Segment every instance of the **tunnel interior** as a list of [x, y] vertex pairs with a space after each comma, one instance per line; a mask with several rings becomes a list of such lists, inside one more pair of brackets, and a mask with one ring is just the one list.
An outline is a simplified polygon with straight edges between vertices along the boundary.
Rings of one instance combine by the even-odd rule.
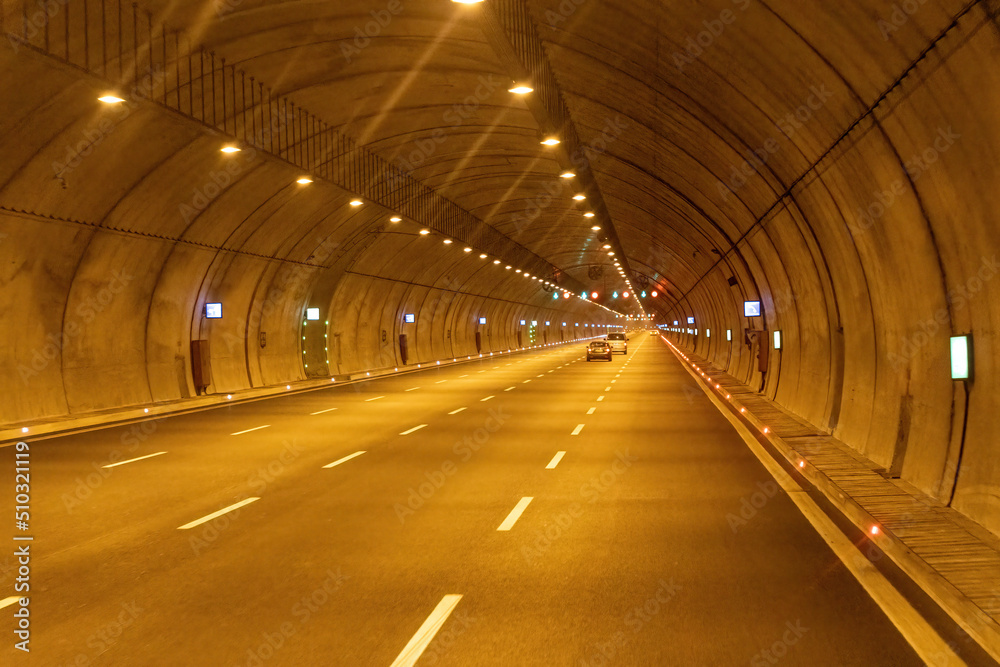
[[[0, 54], [0, 255], [3, 423], [16, 425], [193, 397], [192, 341], [208, 341], [212, 380], [204, 391], [215, 394], [603, 335], [609, 327], [660, 326], [679, 348], [696, 353], [908, 483], [1000, 534], [1000, 471], [997, 387], [1000, 218], [991, 202], [998, 189], [1000, 49], [996, 1], [796, 3], [754, 0], [606, 3], [589, 0], [492, 0], [488, 3], [274, 3], [261, 0], [25, 3], [3, 0]], [[972, 378], [952, 379], [950, 337], [972, 339]], [[208, 303], [222, 303], [223, 319], [205, 318]], [[746, 301], [761, 301], [761, 316], [745, 316]]]

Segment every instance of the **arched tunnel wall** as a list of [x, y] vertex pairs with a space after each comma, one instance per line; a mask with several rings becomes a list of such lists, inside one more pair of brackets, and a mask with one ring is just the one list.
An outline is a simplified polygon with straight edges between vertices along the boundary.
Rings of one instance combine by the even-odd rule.
[[[30, 54], [0, 50], [4, 107], [0, 128], [5, 139], [0, 170], [0, 331], [8, 361], [0, 369], [0, 421], [9, 424], [194, 397], [190, 341], [209, 340], [212, 372], [208, 393], [222, 393], [321, 376], [401, 365], [398, 334], [408, 334], [409, 364], [474, 354], [476, 329], [481, 328], [483, 352], [517, 347], [519, 320], [540, 321], [533, 340], [530, 325], [523, 328], [523, 345], [559, 340], [555, 321], [608, 322], [608, 313], [578, 299], [555, 299], [539, 283], [453, 245], [445, 246], [440, 235], [420, 236], [414, 222], [391, 225], [388, 212], [375, 205], [349, 206], [350, 195], [329, 184], [297, 187], [298, 170], [250, 149], [229, 157], [218, 152], [227, 141], [148, 102], [133, 102], [117, 107], [94, 106], [100, 90], [94, 82]], [[317, 359], [304, 354], [305, 308], [320, 307], [325, 336], [338, 345], [323, 344]], [[223, 319], [210, 321], [202, 315], [207, 302], [223, 303]], [[588, 334], [582, 326], [565, 329], [566, 340]], [[404, 313], [416, 314], [415, 324], [403, 323]]]
[[[484, 260], [446, 251], [440, 241], [403, 233], [383, 233], [334, 278], [333, 296], [325, 304], [310, 299], [325, 272], [313, 266], [190, 247], [166, 241], [114, 233], [20, 213], [0, 214], [0, 234], [5, 247], [31, 257], [28, 262], [5, 261], [0, 303], [5, 313], [0, 330], [12, 362], [2, 366], [3, 423], [51, 418], [194, 396], [189, 342], [207, 338], [211, 349], [212, 380], [208, 393], [222, 393], [298, 380], [309, 376], [302, 358], [306, 308], [320, 306], [324, 319], [316, 323], [331, 341], [320, 375], [349, 373], [401, 365], [399, 334], [407, 334], [410, 364], [477, 354], [475, 332], [482, 331], [482, 353], [499, 352], [518, 347], [518, 330], [525, 346], [559, 341], [562, 330], [567, 341], [589, 335], [583, 324], [611, 322], [606, 313], [576, 298], [556, 300], [533, 282]], [[206, 302], [222, 302], [224, 318], [215, 321], [203, 317]], [[404, 323], [404, 314], [414, 314], [415, 323]]]
[[[1000, 51], [996, 23], [970, 22], [948, 39], [789, 191], [779, 204], [664, 317], [668, 325], [694, 315], [699, 335], [671, 334], [672, 338], [863, 453], [888, 471], [968, 515], [996, 533], [1000, 531], [1000, 457], [996, 456], [998, 440], [997, 328], [1000, 323], [1000, 221], [993, 195], [999, 186], [996, 163], [1000, 148], [996, 109], [1000, 107], [1000, 77], [995, 67], [982, 67]], [[974, 337], [974, 380], [968, 384], [951, 380], [949, 336], [968, 333]], [[744, 329], [765, 329], [772, 355], [766, 375], [757, 372], [755, 348], [745, 345]], [[763, 318], [743, 318], [743, 300], [762, 300]], [[773, 331], [783, 332], [782, 350], [773, 350]], [[726, 342], [726, 329], [733, 331], [733, 342]]]

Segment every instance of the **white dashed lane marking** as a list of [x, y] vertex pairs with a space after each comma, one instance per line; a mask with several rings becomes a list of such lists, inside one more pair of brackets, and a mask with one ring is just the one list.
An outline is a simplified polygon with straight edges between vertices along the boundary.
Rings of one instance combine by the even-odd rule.
[[322, 466], [325, 469], [333, 468], [339, 465], [362, 455], [366, 453], [366, 451], [359, 451], [354, 453], [337, 460], [329, 464]]
[[233, 433], [231, 435], [235, 436], [271, 427], [268, 425], [261, 426]]

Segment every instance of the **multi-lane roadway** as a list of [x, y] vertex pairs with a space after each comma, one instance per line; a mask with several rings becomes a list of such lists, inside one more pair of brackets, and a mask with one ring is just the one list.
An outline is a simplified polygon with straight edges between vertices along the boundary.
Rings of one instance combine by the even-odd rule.
[[[628, 355], [587, 364], [582, 343], [499, 356], [140, 423], [31, 442], [31, 654], [15, 651], [13, 604], [0, 611], [5, 638], [0, 663], [14, 665], [324, 665], [387, 667], [409, 665], [920, 665], [917, 655], [697, 386], [659, 336], [633, 334]], [[13, 506], [14, 447], [0, 448], [2, 507]], [[17, 570], [12, 547], [0, 555], [4, 599], [12, 595]]]

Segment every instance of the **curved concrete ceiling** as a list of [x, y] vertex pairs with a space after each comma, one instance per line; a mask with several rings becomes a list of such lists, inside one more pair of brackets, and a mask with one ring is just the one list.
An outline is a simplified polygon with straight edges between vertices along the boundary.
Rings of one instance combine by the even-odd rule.
[[[1000, 223], [987, 194], [996, 190], [1000, 148], [997, 1], [901, 3], [878, 0], [814, 3], [737, 0], [614, 3], [591, 0], [489, 0], [484, 3], [181, 0], [143, 3], [151, 17], [109, 2], [104, 24], [56, 15], [45, 32], [17, 3], [4, 2], [0, 182], [5, 254], [16, 246], [19, 258], [5, 260], [8, 337], [27, 358], [40, 350], [38, 398], [13, 400], [9, 421], [191, 394], [187, 343], [214, 335], [198, 317], [202, 303], [226, 295], [248, 322], [218, 362], [227, 387], [306, 378], [296, 329], [303, 305], [319, 298], [330, 319], [349, 318], [358, 356], [317, 360], [324, 372], [393, 364], [380, 348], [402, 305], [451, 292], [475, 305], [432, 305], [455, 325], [433, 325], [419, 354], [429, 359], [469, 351], [473, 310], [515, 320], [544, 308], [609, 324], [614, 315], [580, 299], [552, 299], [541, 283], [599, 292], [599, 303], [624, 313], [648, 312], [667, 325], [693, 317], [714, 336], [678, 334], [678, 340], [920, 488], [947, 500], [994, 531], [1000, 529], [994, 345], [1000, 317], [995, 276]], [[111, 331], [73, 336], [48, 350], [36, 342], [66, 327], [120, 265], [137, 276], [112, 303], [121, 349], [96, 340]], [[976, 336], [976, 387], [953, 383], [948, 374], [948, 333]], [[786, 344], [761, 373], [743, 330], [782, 330]], [[262, 317], [291, 332], [276, 340], [277, 352], [250, 352], [264, 303], [281, 303]], [[91, 401], [74, 399], [95, 369], [121, 380], [121, 388]], [[150, 94], [132, 92], [118, 108], [98, 104], [99, 93], [132, 88], [153, 62]], [[294, 107], [270, 136], [258, 130], [274, 116], [246, 85]], [[324, 159], [346, 153], [345, 140], [369, 158], [327, 172]], [[219, 154], [221, 144], [250, 136], [241, 155]], [[762, 300], [763, 318], [743, 318], [742, 301]], [[524, 78], [537, 89], [524, 98], [507, 91]], [[516, 324], [495, 332], [499, 345], [513, 344]], [[612, 299], [632, 287], [658, 297]], [[304, 188], [293, 182], [306, 172], [318, 182]], [[564, 140], [554, 148], [539, 143], [552, 133]], [[507, 264], [542, 278], [521, 280]], [[358, 305], [353, 293], [379, 294]]]

